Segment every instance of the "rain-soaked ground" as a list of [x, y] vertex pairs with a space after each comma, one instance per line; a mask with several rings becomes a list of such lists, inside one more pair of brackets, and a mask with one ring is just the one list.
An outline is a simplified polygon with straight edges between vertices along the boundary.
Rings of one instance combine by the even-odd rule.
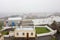
[[[21, 39], [22, 38], [14, 39], [12, 38], [14, 37], [4, 38], [4, 40], [51, 40], [52, 37], [50, 36], [43, 36], [41, 37], [37, 37], [34, 39], [27, 39], [23, 38]], [[58, 33], [55, 35], [57, 40], [60, 40], [60, 33]]]
[[13, 37], [5, 38], [5, 40], [51, 40], [51, 36], [43, 36], [41, 37], [36, 37], [35, 39], [33, 38], [31, 39], [30, 37], [29, 39], [25, 38], [20, 38], [16, 39], [18, 38], [13, 39]]
[[[43, 36], [41, 37], [36, 37], [35, 39], [33, 38], [34, 39], [29, 38], [31, 39], [23, 38], [17, 38], [19, 39], [12, 37], [7, 38], [7, 37], [3, 39], [6, 40], [51, 40], [52, 37], [50, 36]], [[58, 33], [55, 35], [57, 40], [60, 40], [60, 33]]]
[[57, 33], [56, 35], [56, 39], [59, 40], [60, 40], [60, 33]]

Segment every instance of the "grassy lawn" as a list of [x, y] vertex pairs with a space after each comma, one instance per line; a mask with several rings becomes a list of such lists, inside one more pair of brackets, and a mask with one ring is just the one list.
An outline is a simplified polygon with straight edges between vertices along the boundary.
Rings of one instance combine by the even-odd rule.
[[2, 35], [8, 35], [10, 33], [8, 31], [4, 31], [3, 33], [2, 31]]
[[1, 30], [3, 25], [4, 25], [2, 21], [0, 21], [0, 30]]
[[35, 27], [37, 35], [38, 34], [47, 33], [51, 31], [49, 30], [45, 27]]

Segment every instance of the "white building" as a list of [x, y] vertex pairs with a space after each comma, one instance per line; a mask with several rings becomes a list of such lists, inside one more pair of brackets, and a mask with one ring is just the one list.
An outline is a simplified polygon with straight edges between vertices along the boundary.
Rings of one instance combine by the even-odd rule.
[[[35, 38], [36, 34], [35, 34], [35, 27], [32, 20], [22, 20], [22, 18], [19, 17], [15, 17], [15, 18], [8, 18], [7, 22], [8, 21], [8, 27], [7, 26], [3, 28], [3, 30], [6, 30], [6, 29], [11, 29], [11, 28], [14, 28], [14, 31], [9, 32], [9, 34], [10, 36], [13, 36], [17, 38], [21, 37], [21, 38], [26, 38], [27, 37], [28, 38], [29, 37], [29, 38]], [[11, 25], [13, 21], [15, 25]], [[7, 24], [6, 22], [5, 23]], [[18, 23], [18, 22], [20, 22]], [[19, 24], [19, 25], [18, 25]]]
[[8, 24], [11, 25], [12, 21], [16, 24], [17, 27], [18, 24], [18, 22], [19, 24], [22, 19], [21, 17], [11, 17], [13, 18], [8, 18]]
[[37, 19], [33, 19], [34, 25], [38, 25], [45, 24], [52, 24], [54, 22], [52, 21], [60, 22], [60, 17], [58, 16], [51, 16], [47, 18]]
[[47, 24], [51, 24], [52, 22], [51, 18], [45, 18], [43, 19], [34, 19], [33, 21], [35, 26], [36, 25]]
[[[12, 18], [8, 18], [8, 19], [4, 21], [4, 25], [6, 25], [2, 27], [4, 30], [12, 27], [12, 22], [14, 22], [16, 27], [17, 25], [18, 27], [18, 22], [19, 24], [22, 19], [21, 17], [14, 17]], [[8, 21], [8, 23], [5, 22]]]
[[51, 18], [53, 21], [60, 22], [60, 16], [51, 16]]

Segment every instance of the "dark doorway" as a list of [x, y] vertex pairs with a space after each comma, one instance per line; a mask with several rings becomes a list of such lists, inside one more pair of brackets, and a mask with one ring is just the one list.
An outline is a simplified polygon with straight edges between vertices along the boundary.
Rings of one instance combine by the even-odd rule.
[[29, 33], [27, 33], [27, 40], [29, 40]]

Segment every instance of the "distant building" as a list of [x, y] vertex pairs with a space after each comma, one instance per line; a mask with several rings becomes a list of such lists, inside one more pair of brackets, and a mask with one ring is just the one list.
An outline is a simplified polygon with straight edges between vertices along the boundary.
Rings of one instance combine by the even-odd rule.
[[51, 24], [52, 23], [52, 19], [50, 18], [43, 18], [45, 19], [41, 18], [43, 19], [37, 19], [33, 20], [34, 24], [34, 25], [38, 25], [47, 24]]
[[58, 22], [60, 22], [60, 16], [51, 16], [52, 20]]
[[38, 19], [33, 19], [34, 25], [38, 25], [47, 24], [52, 24], [54, 22], [52, 21], [60, 22], [60, 16], [50, 16], [50, 17]]
[[11, 27], [13, 21], [16, 27], [18, 24], [18, 22], [19, 24], [22, 19], [23, 18], [18, 17], [14, 17], [12, 18], [8, 18], [8, 23]]

